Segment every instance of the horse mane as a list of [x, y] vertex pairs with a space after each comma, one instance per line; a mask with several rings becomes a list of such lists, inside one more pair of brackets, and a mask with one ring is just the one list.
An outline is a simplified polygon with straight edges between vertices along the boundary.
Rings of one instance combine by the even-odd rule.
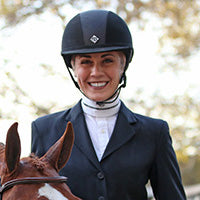
[[45, 168], [47, 164], [43, 161], [40, 160], [38, 156], [37, 156], [33, 153], [31, 153], [29, 157], [30, 159], [31, 157], [31, 162], [33, 166], [35, 166], [38, 171], [43, 171]]

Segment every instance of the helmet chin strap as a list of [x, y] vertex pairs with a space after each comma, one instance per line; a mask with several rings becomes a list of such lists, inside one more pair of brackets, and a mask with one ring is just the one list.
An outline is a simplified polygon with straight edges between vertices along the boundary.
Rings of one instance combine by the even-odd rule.
[[79, 85], [78, 84], [75, 80], [74, 77], [71, 72], [68, 66], [67, 65], [67, 69], [69, 73], [72, 80], [76, 87], [77, 88], [82, 92], [80, 89]]
[[[126, 79], [125, 72], [124, 72], [121, 78], [120, 82], [120, 84], [113, 94], [108, 98], [106, 100], [102, 101], [97, 101], [96, 104], [100, 106], [104, 106], [106, 104], [110, 104], [114, 102], [118, 97], [120, 93], [122, 87], [125, 88], [126, 86]], [[108, 101], [111, 99], [113, 99], [112, 101]], [[123, 83], [121, 83], [122, 82], [123, 80]], [[115, 97], [114, 99], [112, 98]]]

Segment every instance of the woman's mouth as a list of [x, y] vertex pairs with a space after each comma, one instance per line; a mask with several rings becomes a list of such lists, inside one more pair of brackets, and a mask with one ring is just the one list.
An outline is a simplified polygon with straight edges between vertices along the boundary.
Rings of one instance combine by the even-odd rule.
[[89, 84], [93, 87], [103, 87], [109, 82], [90, 82]]

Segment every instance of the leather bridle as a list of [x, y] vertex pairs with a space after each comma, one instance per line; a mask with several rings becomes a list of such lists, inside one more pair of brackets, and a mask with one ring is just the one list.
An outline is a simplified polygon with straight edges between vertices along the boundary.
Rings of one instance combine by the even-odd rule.
[[0, 188], [0, 200], [2, 200], [3, 193], [7, 190], [11, 188], [16, 185], [23, 184], [31, 184], [48, 183], [63, 183], [67, 181], [67, 177], [62, 176], [58, 176], [56, 177], [28, 177], [16, 179], [11, 180], [3, 184]]

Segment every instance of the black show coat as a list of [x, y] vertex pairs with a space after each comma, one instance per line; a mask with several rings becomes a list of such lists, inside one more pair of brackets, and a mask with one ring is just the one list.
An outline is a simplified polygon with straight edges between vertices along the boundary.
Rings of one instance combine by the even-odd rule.
[[182, 200], [186, 199], [181, 181], [180, 173], [175, 153], [173, 149], [168, 126], [165, 121], [148, 117], [133, 113], [122, 103], [120, 109], [114, 130], [110, 140], [107, 146], [101, 161], [99, 162], [96, 156], [88, 131], [83, 112], [81, 106], [80, 102], [72, 108], [65, 111], [52, 114], [39, 118], [32, 123], [32, 150], [36, 155], [41, 156], [61, 137], [64, 132], [68, 121], [72, 122], [75, 133], [75, 140], [71, 156], [67, 164], [60, 172], [60, 174], [68, 177], [67, 183], [74, 194], [85, 200], [147, 200], [147, 194], [145, 186], [149, 179], [155, 196], [156, 200]]

